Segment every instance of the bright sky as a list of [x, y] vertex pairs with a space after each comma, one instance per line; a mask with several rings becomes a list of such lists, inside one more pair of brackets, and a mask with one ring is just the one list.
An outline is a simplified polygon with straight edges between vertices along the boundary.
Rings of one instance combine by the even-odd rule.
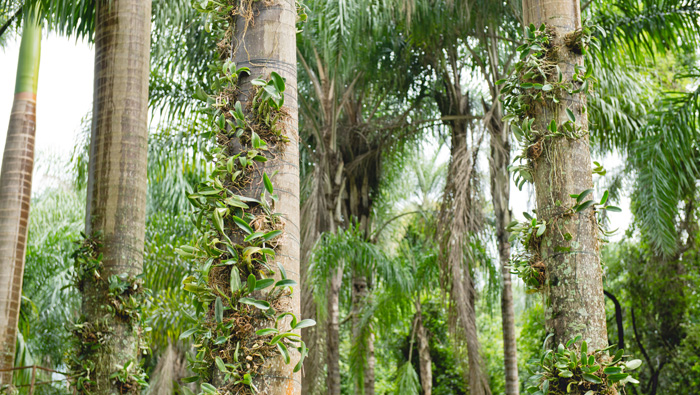
[[[51, 156], [67, 159], [72, 151], [81, 120], [92, 108], [94, 55], [93, 47], [84, 42], [57, 36], [45, 33], [42, 39], [42, 48], [37, 99], [36, 157], [40, 163]], [[14, 86], [20, 43], [18, 36], [8, 42], [4, 49], [0, 48], [0, 158], [4, 148], [14, 93]], [[41, 186], [42, 178], [35, 179], [33, 190]]]

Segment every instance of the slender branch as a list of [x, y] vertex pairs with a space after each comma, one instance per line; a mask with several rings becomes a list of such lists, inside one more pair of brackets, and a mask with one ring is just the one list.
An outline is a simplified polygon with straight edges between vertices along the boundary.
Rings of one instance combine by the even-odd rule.
[[375, 243], [378, 236], [384, 229], [387, 225], [397, 219], [407, 215], [421, 213], [421, 211], [409, 211], [411, 212], [406, 212], [395, 216], [382, 224], [382, 226], [375, 231], [371, 238]]
[[647, 386], [647, 392], [650, 385], [656, 375], [656, 371], [653, 366], [651, 361], [639, 337], [637, 330], [636, 322], [635, 313], [634, 307], [632, 307], [631, 312], [632, 321], [635, 340], [647, 363], [651, 372], [652, 376], [652, 381], [649, 382]]
[[0, 28], [0, 37], [2, 36], [12, 23], [15, 19], [17, 19], [22, 12], [24, 6], [20, 6], [17, 10]]
[[513, 39], [505, 37], [498, 35], [490, 34], [486, 34], [485, 36], [490, 38], [494, 38], [500, 40], [507, 41], [518, 45], [518, 46], [523, 44], [524, 43], [520, 40]]
[[411, 363], [412, 358], [412, 354], [415, 336], [417, 326], [418, 318], [419, 320], [418, 312], [417, 312], [414, 318], [412, 326], [413, 326], [410, 340], [409, 345], [409, 351], [408, 362]]
[[341, 327], [346, 323], [352, 318], [356, 315], [355, 314], [354, 312], [350, 312], [347, 317], [340, 322], [339, 325]]
[[615, 313], [617, 326], [618, 338], [618, 349], [625, 349], [624, 336], [624, 330], [622, 316], [622, 311], [621, 306], [617, 298], [613, 294], [606, 290], [604, 290], [604, 294], [614, 303], [615, 307]]

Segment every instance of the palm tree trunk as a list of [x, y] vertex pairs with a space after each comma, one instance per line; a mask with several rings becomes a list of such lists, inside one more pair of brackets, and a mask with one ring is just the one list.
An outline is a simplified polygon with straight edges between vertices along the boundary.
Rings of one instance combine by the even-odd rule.
[[510, 181], [509, 172], [507, 168], [510, 161], [510, 147], [508, 130], [504, 126], [502, 119], [501, 103], [496, 102], [488, 126], [491, 136], [491, 155], [490, 160], [491, 186], [491, 192], [497, 229], [496, 233], [501, 267], [502, 283], [501, 302], [502, 324], [504, 347], [504, 362], [506, 389], [506, 395], [519, 395], [519, 389], [516, 336], [512, 289], [511, 284], [511, 274], [509, 269], [510, 251], [509, 236], [506, 228], [511, 221], [511, 213], [508, 206], [510, 189]]
[[[41, 39], [41, 27], [34, 15], [27, 15], [24, 21], [19, 57], [14, 100], [9, 123], [0, 176], [0, 369], [9, 369], [13, 367], [22, 290], [22, 282], [24, 269], [34, 156], [36, 105]], [[0, 372], [0, 384], [11, 384], [12, 372]]]
[[327, 375], [328, 395], [339, 395], [341, 392], [340, 361], [340, 344], [339, 331], [340, 327], [339, 316], [339, 296], [343, 273], [341, 268], [339, 267], [336, 274], [331, 276], [327, 299], [328, 303], [327, 346], [327, 367], [328, 371]]
[[[315, 168], [311, 178], [312, 185], [310, 195], [304, 202], [301, 209], [302, 234], [301, 239], [301, 309], [303, 318], [316, 319], [316, 306], [309, 280], [311, 273], [309, 273], [311, 254], [313, 247], [324, 232], [336, 232], [336, 216], [334, 212], [340, 197], [342, 178], [342, 163], [337, 157], [334, 146], [330, 143], [324, 141], [326, 149], [319, 150]], [[313, 394], [319, 386], [320, 377], [323, 364], [324, 345], [322, 337], [323, 333], [319, 324], [302, 330], [302, 336], [309, 349], [309, 354], [304, 362], [304, 375], [302, 383], [305, 393]], [[328, 372], [338, 375], [332, 379], [337, 381], [337, 386], [329, 386], [340, 391], [339, 354], [338, 346], [339, 342], [338, 310], [340, 283], [342, 276], [342, 268], [339, 268], [340, 274], [331, 279], [331, 285], [328, 289], [328, 311], [334, 313], [335, 324], [328, 322], [326, 338], [335, 339], [333, 352], [336, 357], [330, 358], [326, 361], [333, 362], [335, 366], [328, 366]], [[323, 128], [323, 136], [330, 135], [329, 128]], [[322, 106], [327, 109], [328, 104]]]
[[[574, 139], [557, 137], [544, 140], [542, 154], [534, 159], [534, 181], [537, 197], [537, 219], [546, 221], [547, 229], [543, 236], [539, 250], [548, 274], [546, 289], [546, 324], [548, 331], [554, 334], [554, 344], [563, 343], [579, 335], [589, 341], [589, 349], [601, 349], [607, 346], [606, 322], [598, 239], [598, 228], [594, 210], [590, 208], [575, 214], [564, 214], [565, 208], [572, 207], [576, 202], [568, 195], [576, 194], [593, 187], [589, 144], [585, 93], [569, 95], [564, 92], [557, 103], [550, 99], [532, 104], [535, 122], [532, 130], [547, 130], [547, 125], [554, 119], [559, 127], [567, 121], [566, 107], [572, 112], [578, 125], [582, 126], [582, 137]], [[551, 30], [552, 44], [564, 81], [571, 81], [576, 66], [583, 66], [583, 56], [570, 48], [564, 43], [566, 35], [581, 28], [580, 6], [579, 1], [563, 0], [523, 0], [523, 18], [525, 26], [546, 23]]]
[[147, 124], [151, 5], [149, 1], [129, 0], [102, 0], [97, 3], [95, 41], [95, 74], [93, 119], [87, 192], [86, 234], [98, 240], [98, 252], [103, 255], [100, 276], [85, 275], [83, 290], [83, 314], [89, 323], [108, 326], [103, 332], [102, 344], [89, 356], [94, 364], [92, 392], [99, 394], [118, 393], [123, 391], [119, 381], [110, 379], [110, 375], [131, 361], [136, 364], [139, 353], [137, 330], [138, 324], [133, 316], [125, 318], [107, 310], [104, 306], [111, 306], [113, 296], [109, 295], [109, 280], [114, 276], [120, 276], [129, 281], [135, 281], [135, 277], [142, 273], [145, 226], [147, 180], [146, 176], [148, 132]]
[[[270, 159], [258, 166], [260, 173], [265, 172], [269, 175], [279, 198], [274, 207], [275, 212], [280, 214], [284, 221], [285, 238], [276, 255], [275, 261], [283, 266], [290, 279], [300, 282], [300, 226], [298, 124], [296, 50], [296, 4], [294, 0], [276, 0], [261, 2], [252, 2], [252, 20], [247, 21], [240, 14], [236, 18], [232, 46], [232, 59], [240, 67], [250, 67], [250, 75], [242, 75], [239, 84], [241, 92], [238, 96], [245, 109], [251, 97], [252, 87], [251, 80], [262, 76], [266, 78], [274, 71], [286, 79], [285, 100], [283, 110], [287, 112], [285, 133], [289, 140], [286, 144], [276, 144], [269, 147]], [[290, 347], [291, 363], [286, 364], [282, 355], [267, 358], [259, 375], [254, 376], [254, 383], [261, 393], [278, 394], [301, 394], [301, 371], [294, 373], [293, 369], [300, 357], [299, 352]], [[294, 292], [283, 308], [278, 309], [278, 313], [289, 311], [299, 317], [301, 306], [300, 292]], [[251, 197], [259, 198], [262, 187], [258, 184], [243, 192]]]
[[445, 189], [440, 221], [447, 237], [443, 237], [441, 248], [443, 254], [441, 271], [442, 281], [450, 286], [450, 296], [455, 309], [459, 323], [465, 334], [469, 364], [469, 377], [470, 395], [491, 395], [488, 377], [484, 374], [477, 329], [475, 305], [476, 291], [466, 261], [468, 239], [471, 233], [477, 231], [479, 226], [476, 212], [473, 207], [474, 202], [472, 188], [474, 165], [474, 152], [467, 145], [467, 123], [456, 120], [452, 125], [452, 138], [451, 157]]
[[355, 394], [362, 395], [373, 395], [375, 391], [374, 388], [374, 372], [375, 368], [374, 345], [373, 337], [371, 331], [365, 332], [367, 328], [362, 328], [360, 322], [364, 307], [368, 301], [369, 295], [369, 286], [367, 277], [353, 272], [352, 296], [353, 312], [352, 310], [353, 343], [362, 348], [364, 352], [363, 358], [364, 362], [362, 380], [358, 377], [355, 383]]
[[421, 384], [423, 391], [423, 395], [432, 395], [432, 362], [430, 353], [429, 340], [427, 330], [423, 324], [422, 317], [422, 311], [419, 297], [415, 302], [416, 308], [416, 335], [418, 342], [419, 372]]

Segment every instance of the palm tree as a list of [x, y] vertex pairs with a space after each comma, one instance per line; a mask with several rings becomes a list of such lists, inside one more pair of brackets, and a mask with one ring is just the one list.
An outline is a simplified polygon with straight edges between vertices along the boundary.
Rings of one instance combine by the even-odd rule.
[[470, 390], [472, 394], [481, 395], [491, 393], [487, 375], [484, 374], [476, 323], [475, 301], [477, 296], [473, 279], [470, 272], [475, 262], [468, 244], [482, 230], [481, 211], [477, 195], [478, 178], [475, 169], [475, 161], [484, 136], [483, 130], [475, 125], [475, 98], [465, 86], [467, 76], [463, 71], [473, 64], [469, 58], [461, 54], [474, 30], [477, 17], [471, 14], [474, 7], [471, 1], [456, 2], [419, 2], [409, 11], [410, 19], [406, 22], [421, 63], [431, 73], [434, 80], [431, 93], [445, 124], [449, 129], [451, 137], [451, 153], [437, 236], [441, 242], [441, 276], [452, 302], [462, 330], [465, 334], [468, 352]]
[[146, 162], [148, 138], [147, 117], [149, 62], [150, 3], [136, 0], [118, 0], [97, 2], [95, 33], [95, 82], [93, 119], [88, 176], [86, 218], [87, 254], [99, 261], [96, 277], [77, 260], [78, 284], [83, 294], [82, 312], [86, 323], [76, 331], [81, 342], [93, 331], [101, 333], [100, 346], [82, 353], [84, 359], [79, 368], [88, 369], [90, 379], [89, 390], [99, 393], [121, 392], [135, 385], [131, 376], [113, 379], [113, 374], [136, 364], [139, 353], [137, 310], [127, 302], [133, 295], [140, 292], [138, 276], [142, 273], [146, 206]]
[[[285, 144], [276, 144], [270, 147], [271, 159], [264, 163], [261, 170], [272, 176], [279, 199], [275, 204], [275, 211], [284, 218], [286, 238], [277, 255], [277, 261], [291, 278], [299, 283], [300, 234], [299, 169], [298, 136], [296, 50], [296, 8], [293, 2], [279, 0], [273, 2], [274, 6], [267, 4], [255, 3], [251, 10], [255, 16], [252, 21], [244, 21], [245, 16], [239, 16], [232, 40], [232, 60], [240, 67], [250, 67], [249, 76], [241, 78], [239, 84], [243, 93], [242, 98], [243, 108], [251, 98], [252, 76], [266, 76], [275, 71], [284, 78], [286, 87], [285, 110], [288, 117], [285, 123], [289, 141]], [[278, 393], [301, 394], [301, 371], [294, 372], [295, 362], [286, 364], [282, 355], [278, 355], [266, 364], [255, 381], [258, 388], [265, 393]], [[291, 302], [282, 312], [290, 312], [300, 317], [300, 294], [296, 292], [292, 295]], [[259, 197], [260, 192], [257, 186], [252, 186], [243, 191], [243, 195], [255, 198]], [[299, 358], [298, 353], [293, 361]]]
[[489, 3], [478, 8], [480, 17], [474, 32], [479, 44], [475, 46], [467, 44], [467, 48], [485, 80], [491, 100], [482, 100], [484, 115], [484, 124], [490, 135], [490, 152], [489, 163], [491, 192], [496, 226], [496, 238], [501, 267], [501, 307], [504, 348], [504, 360], [506, 395], [519, 395], [519, 388], [515, 320], [511, 282], [509, 233], [507, 228], [511, 221], [511, 213], [509, 208], [510, 186], [510, 173], [508, 169], [511, 162], [510, 130], [503, 120], [503, 107], [499, 99], [499, 91], [497, 83], [501, 78], [503, 69], [509, 66], [516, 53], [514, 42], [516, 20], [512, 14], [512, 10], [505, 3]]
[[[545, 289], [547, 301], [547, 328], [554, 336], [554, 344], [564, 343], [580, 334], [594, 350], [607, 347], [607, 332], [598, 240], [598, 228], [595, 213], [590, 204], [566, 211], [578, 203], [571, 195], [578, 196], [593, 186], [587, 115], [585, 109], [586, 91], [584, 87], [570, 90], [557, 90], [559, 98], [545, 95], [543, 100], [529, 101], [524, 116], [535, 120], [531, 130], [541, 131], [542, 138], [538, 138], [527, 152], [533, 166], [532, 175], [537, 196], [537, 219], [547, 227], [534, 251], [546, 267], [548, 283]], [[523, 0], [523, 24], [529, 36], [543, 37], [546, 51], [540, 59], [551, 67], [544, 81], [563, 81], [579, 87], [584, 84], [574, 76], [583, 65], [581, 16], [579, 2]], [[547, 26], [538, 33], [531, 26]], [[574, 131], [566, 135], [568, 129]]]
[[[0, 176], [0, 265], [0, 350], [0, 369], [8, 369], [13, 367], [22, 290], [22, 282], [24, 267], [34, 160], [34, 149], [36, 109], [36, 98], [40, 56], [41, 26], [35, 12], [25, 12], [14, 99]], [[0, 385], [11, 384], [12, 372], [0, 372]]]
[[[687, 87], [696, 85], [700, 74], [682, 60], [686, 55], [697, 51], [700, 33], [700, 3], [696, 1], [650, 1], [641, 2], [625, 1], [596, 3], [588, 10], [601, 31], [595, 34], [599, 44], [592, 47], [591, 56], [598, 87], [590, 99], [591, 134], [596, 147], [604, 153], [617, 149], [627, 157], [625, 174], [629, 174], [634, 181], [630, 197], [635, 226], [642, 241], [641, 248], [623, 249], [628, 270], [633, 274], [624, 286], [630, 291], [633, 335], [638, 351], [646, 360], [647, 375], [641, 375], [647, 382], [643, 391], [650, 394], [672, 390], [659, 378], [665, 366], [665, 375], [685, 376], [682, 366], [667, 363], [679, 346], [678, 339], [686, 337], [686, 329], [679, 322], [687, 310], [683, 266], [678, 262], [685, 260], [695, 242], [694, 218], [696, 214], [696, 183], [700, 175], [697, 165], [698, 128], [700, 124], [700, 89]], [[665, 69], [669, 59], [678, 69], [670, 82], [658, 77], [645, 77], [646, 72], [653, 76]], [[646, 305], [644, 309], [634, 308], [639, 303]], [[652, 322], [663, 322], [660, 328]], [[681, 387], [688, 384], [675, 381]], [[608, 62], [613, 56], [617, 62]], [[656, 343], [665, 345], [656, 349]]]
[[[355, 221], [360, 222], [367, 239], [370, 235], [373, 196], [378, 189], [382, 155], [408, 142], [393, 135], [415, 136], [416, 128], [409, 125], [406, 120], [415, 106], [407, 108], [396, 98], [405, 93], [406, 88], [393, 89], [398, 85], [396, 67], [406, 67], [397, 62], [387, 67], [387, 53], [396, 50], [389, 39], [391, 27], [382, 23], [383, 13], [373, 13], [362, 1], [343, 3], [337, 2], [314, 1], [306, 3], [314, 17], [305, 27], [299, 43], [299, 54], [301, 75], [300, 88], [301, 134], [305, 144], [302, 171], [306, 173], [302, 190], [302, 279], [312, 275], [307, 266], [314, 246], [323, 233], [346, 229]], [[312, 392], [318, 385], [324, 349], [326, 354], [328, 390], [333, 394], [340, 393], [340, 367], [338, 307], [343, 267], [337, 267], [335, 275], [329, 277], [328, 295], [323, 301], [328, 304], [326, 347], [312, 349], [305, 363], [304, 389]], [[368, 395], [374, 391], [372, 341], [370, 336], [367, 347], [367, 364], [362, 385], [358, 384]], [[371, 281], [359, 275], [355, 277], [355, 300], [359, 308], [371, 291]], [[302, 309], [305, 317], [316, 313], [313, 296], [305, 280], [302, 284]], [[314, 334], [320, 332], [320, 327], [306, 330], [305, 337], [312, 345], [325, 340]], [[351, 38], [364, 33], [370, 33], [364, 43]], [[388, 5], [388, 1], [377, 4], [379, 10]]]

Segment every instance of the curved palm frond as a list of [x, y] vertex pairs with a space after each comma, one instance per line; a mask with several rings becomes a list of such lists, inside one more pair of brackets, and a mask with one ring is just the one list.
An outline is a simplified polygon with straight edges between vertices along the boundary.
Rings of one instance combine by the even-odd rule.
[[696, 0], [621, 0], [613, 2], [604, 3], [595, 9], [594, 23], [602, 27], [597, 34], [602, 52], [611, 55], [625, 51], [633, 61], [641, 64], [645, 63], [647, 58], [652, 58], [669, 50], [688, 53], [693, 52], [697, 49], [700, 38], [700, 1]]
[[635, 67], [628, 67], [614, 62], [608, 63], [596, 56], [589, 56], [597, 81], [595, 90], [588, 96], [589, 124], [593, 146], [603, 153], [611, 152], [615, 150], [624, 150], [637, 140], [643, 137], [642, 128], [658, 97], [657, 89], [647, 76], [644, 69]]
[[661, 108], [654, 113], [643, 130], [644, 137], [633, 144], [630, 157], [633, 166], [637, 171], [635, 186], [635, 192], [632, 196], [632, 210], [640, 225], [640, 231], [654, 249], [667, 256], [673, 254], [678, 246], [677, 228], [680, 200], [694, 190], [696, 182], [700, 176], [700, 137], [697, 132], [700, 127], [700, 87], [690, 92], [681, 92], [665, 95], [659, 103]]

